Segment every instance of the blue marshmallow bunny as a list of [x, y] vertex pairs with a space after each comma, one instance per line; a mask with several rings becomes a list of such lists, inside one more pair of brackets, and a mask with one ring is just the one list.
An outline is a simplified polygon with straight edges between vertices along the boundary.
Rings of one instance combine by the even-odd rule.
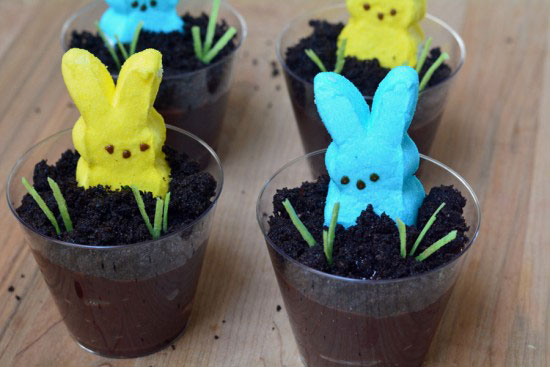
[[415, 225], [418, 210], [425, 196], [424, 187], [415, 175], [419, 165], [419, 151], [407, 132], [415, 112], [418, 95], [419, 81], [417, 71], [407, 66], [400, 66], [392, 70], [380, 84], [374, 97], [372, 113], [360, 91], [346, 78], [334, 73], [321, 73], [316, 76], [314, 83], [315, 99], [319, 113], [333, 140], [327, 151], [325, 160], [327, 169], [331, 178], [324, 213], [325, 225], [329, 225], [335, 203], [341, 202], [338, 223], [347, 228], [355, 224], [362, 211], [371, 203], [377, 214], [385, 213], [395, 220], [398, 218], [408, 225]]
[[179, 0], [105, 0], [109, 7], [102, 17], [99, 24], [101, 29], [114, 44], [116, 34], [123, 43], [128, 43], [132, 41], [135, 30], [139, 22], [143, 21], [143, 29], [154, 32], [161, 32], [166, 33], [174, 31], [178, 31], [183, 32], [184, 21], [178, 15], [176, 9]]

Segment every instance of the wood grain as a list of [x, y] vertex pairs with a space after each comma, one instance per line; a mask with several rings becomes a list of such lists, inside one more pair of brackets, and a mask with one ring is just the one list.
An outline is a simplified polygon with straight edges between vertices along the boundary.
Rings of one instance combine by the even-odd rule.
[[[472, 185], [482, 200], [483, 220], [479, 241], [469, 256], [427, 360], [424, 366], [509, 366], [544, 367], [550, 365], [550, 229], [546, 222], [550, 214], [550, 105], [550, 53], [549, 36], [550, 2], [546, 0], [431, 0], [430, 10], [457, 28], [468, 48], [467, 61], [455, 84], [431, 155], [457, 169]], [[247, 19], [251, 33], [241, 54], [219, 150], [226, 174], [226, 183], [216, 216], [191, 322], [186, 334], [171, 347], [150, 357], [132, 360], [108, 360], [82, 351], [69, 336], [4, 198], [0, 202], [0, 366], [230, 366], [301, 366], [285, 311], [275, 311], [282, 301], [254, 215], [256, 195], [266, 178], [286, 161], [303, 153], [282, 77], [271, 78], [271, 61], [275, 60], [274, 39], [288, 19], [300, 11], [295, 1], [231, 0]], [[17, 158], [35, 142], [75, 122], [78, 114], [70, 102], [61, 78], [59, 36], [61, 24], [85, 0], [0, 0], [0, 195], [4, 196], [7, 175]], [[327, 1], [308, 0], [299, 2], [300, 7], [311, 8]], [[16, 288], [14, 294], [6, 291], [11, 284]]]

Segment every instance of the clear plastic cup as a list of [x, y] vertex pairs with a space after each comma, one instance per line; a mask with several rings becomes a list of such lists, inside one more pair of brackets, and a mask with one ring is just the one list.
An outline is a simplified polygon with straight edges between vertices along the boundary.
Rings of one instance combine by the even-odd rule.
[[183, 142], [176, 150], [187, 153], [201, 163], [201, 169], [212, 174], [218, 184], [215, 195], [209, 208], [194, 222], [179, 230], [158, 239], [130, 245], [90, 246], [64, 242], [41, 235], [19, 217], [15, 209], [19, 206], [26, 191], [21, 182], [22, 177], [32, 178], [35, 164], [46, 158], [49, 162], [56, 162], [65, 150], [73, 148], [71, 130], [65, 130], [37, 144], [18, 160], [8, 179], [7, 194], [8, 205], [23, 229], [28, 243], [54, 299], [67, 328], [79, 345], [88, 351], [108, 357], [125, 358], [143, 356], [162, 349], [183, 333], [188, 322], [210, 232], [213, 214], [223, 186], [223, 172], [218, 158], [213, 150], [196, 137], [178, 128], [168, 126], [167, 134]]
[[[288, 48], [297, 44], [299, 40], [310, 35], [313, 30], [309, 24], [309, 20], [325, 20], [332, 23], [347, 22], [349, 15], [345, 3], [321, 8], [298, 17], [285, 27], [278, 40], [276, 52], [283, 69], [289, 93], [305, 152], [311, 152], [326, 148], [332, 140], [323, 125], [314, 102], [313, 84], [296, 74], [287, 67], [285, 54]], [[439, 46], [451, 56], [447, 63], [451, 66], [452, 72], [449, 77], [437, 85], [428, 87], [420, 94], [416, 113], [409, 130], [410, 135], [417, 145], [420, 152], [425, 154], [429, 153], [443, 114], [447, 96], [453, 80], [461, 69], [465, 58], [465, 47], [460, 35], [442, 20], [428, 14], [421, 24], [426, 35], [433, 38], [432, 46]], [[373, 96], [365, 96], [366, 101], [371, 104]]]
[[273, 197], [278, 189], [296, 187], [305, 181], [312, 181], [326, 172], [324, 161], [326, 150], [306, 155], [289, 163], [275, 173], [261, 191], [257, 204], [257, 217], [260, 228], [264, 236], [298, 347], [304, 364], [310, 367], [374, 366], [378, 367], [401, 366], [421, 366], [440, 321], [467, 253], [476, 240], [480, 225], [480, 207], [477, 197], [465, 180], [448, 167], [426, 156], [421, 156], [421, 167], [418, 176], [426, 188], [442, 185], [454, 185], [467, 199], [464, 215], [470, 228], [467, 235], [470, 239], [461, 255], [452, 261], [429, 272], [411, 277], [394, 280], [358, 280], [331, 275], [305, 266], [285, 254], [268, 238], [269, 226], [268, 221], [273, 212]]
[[[219, 13], [219, 20], [225, 20], [229, 26], [235, 27], [238, 31], [235, 39], [237, 46], [234, 51], [223, 59], [198, 70], [174, 75], [164, 75], [154, 107], [161, 113], [167, 123], [184, 129], [204, 140], [207, 144], [216, 149], [226, 110], [231, 85], [233, 77], [234, 61], [247, 35], [247, 26], [243, 17], [228, 3], [222, 1]], [[61, 36], [61, 43], [64, 51], [68, 50], [73, 31], [85, 31], [96, 32], [95, 24], [107, 8], [105, 1], [96, 0], [74, 13], [63, 25]], [[198, 16], [205, 12], [209, 14], [210, 10], [208, 6], [211, 2], [200, 0], [185, 0], [178, 5], [178, 13], [182, 14], [188, 12], [194, 16]]]

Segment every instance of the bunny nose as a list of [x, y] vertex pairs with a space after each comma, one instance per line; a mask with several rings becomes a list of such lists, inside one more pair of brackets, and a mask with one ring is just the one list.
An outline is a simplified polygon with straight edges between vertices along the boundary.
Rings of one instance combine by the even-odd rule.
[[378, 18], [382, 21], [384, 17], [384, 14], [382, 13], [378, 13]]
[[124, 150], [122, 155], [124, 159], [127, 159], [131, 157], [131, 152], [128, 150]]

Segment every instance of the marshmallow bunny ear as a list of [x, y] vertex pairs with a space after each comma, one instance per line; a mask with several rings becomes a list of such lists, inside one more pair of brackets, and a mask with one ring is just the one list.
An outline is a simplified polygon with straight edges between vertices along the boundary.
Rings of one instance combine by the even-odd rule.
[[425, 17], [427, 10], [426, 0], [414, 0], [414, 3], [416, 11], [416, 19], [420, 20], [419, 21]]
[[314, 83], [315, 102], [319, 113], [327, 129], [335, 143], [339, 145], [344, 142], [351, 139], [356, 139], [359, 134], [363, 134], [370, 117], [370, 113], [369, 108], [364, 98], [360, 92], [351, 82], [341, 75], [334, 73], [327, 72], [318, 74], [315, 78]]
[[396, 147], [401, 145], [410, 125], [415, 112], [418, 98], [419, 79], [416, 71], [408, 66], [401, 66], [391, 70], [386, 77], [380, 84], [375, 94], [373, 103], [371, 124], [368, 129], [369, 135], [378, 141], [385, 142], [391, 146]]
[[86, 122], [93, 122], [98, 112], [110, 109], [115, 91], [115, 85], [112, 78], [107, 69], [96, 57], [86, 50], [78, 49], [71, 49], [63, 55], [62, 64], [62, 73], [69, 92], [75, 104]]
[[118, 79], [114, 101], [115, 106], [141, 114], [145, 120], [147, 118], [149, 109], [152, 107], [157, 95], [162, 78], [162, 55], [158, 50], [149, 49], [133, 55], [123, 65]]
[[131, 2], [126, 0], [105, 0], [105, 1], [111, 8], [119, 10], [126, 11], [130, 10], [130, 6]]

